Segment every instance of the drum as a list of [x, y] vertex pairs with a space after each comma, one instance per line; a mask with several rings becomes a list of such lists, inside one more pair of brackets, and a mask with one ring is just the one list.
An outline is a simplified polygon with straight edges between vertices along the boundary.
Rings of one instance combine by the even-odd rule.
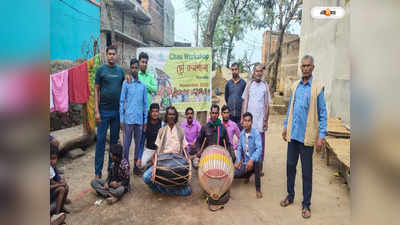
[[157, 154], [156, 157], [155, 164], [153, 167], [153, 175], [152, 179], [155, 183], [167, 188], [170, 187], [183, 186], [191, 183], [191, 165], [190, 160], [188, 160], [183, 156], [177, 154], [169, 153], [165, 153], [163, 154]]
[[230, 155], [228, 151], [221, 146], [217, 145], [212, 145], [205, 148], [200, 159], [199, 167], [198, 172], [200, 183], [203, 189], [209, 194], [212, 199], [217, 200], [229, 189], [232, 183], [234, 176], [234, 166]]

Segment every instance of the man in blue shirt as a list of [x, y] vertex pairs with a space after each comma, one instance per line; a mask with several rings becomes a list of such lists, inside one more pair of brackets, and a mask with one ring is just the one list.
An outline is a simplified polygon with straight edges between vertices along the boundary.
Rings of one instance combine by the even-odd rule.
[[281, 207], [285, 207], [293, 203], [294, 197], [294, 188], [296, 172], [296, 168], [299, 156], [301, 160], [302, 170], [303, 195], [302, 210], [302, 214], [303, 218], [310, 218], [311, 214], [310, 206], [311, 204], [312, 182], [312, 158], [314, 144], [317, 152], [321, 150], [327, 127], [327, 118], [326, 107], [324, 97], [324, 87], [320, 81], [313, 79], [312, 72], [314, 68], [314, 61], [312, 56], [307, 55], [302, 58], [301, 63], [302, 78], [292, 86], [288, 109], [286, 118], [284, 122], [284, 128], [282, 134], [283, 140], [288, 141], [287, 158], [287, 190], [288, 194], [285, 199], [280, 202]]
[[235, 165], [235, 178], [245, 178], [249, 179], [252, 174], [255, 173], [255, 180], [256, 194], [257, 198], [262, 198], [261, 186], [260, 177], [260, 165], [262, 150], [262, 146], [260, 133], [256, 129], [252, 128], [253, 117], [251, 113], [247, 112], [243, 114], [243, 129], [240, 134], [239, 144], [237, 148], [237, 159]]
[[[107, 131], [110, 126], [110, 145], [117, 144], [119, 137], [120, 124], [119, 111], [119, 103], [121, 90], [124, 79], [124, 72], [122, 68], [115, 63], [117, 55], [117, 50], [115, 46], [109, 46], [106, 50], [106, 54], [107, 64], [100, 65], [96, 71], [95, 80], [94, 100], [95, 102], [95, 120], [98, 125], [97, 132], [95, 160], [95, 179], [101, 178], [103, 166]], [[111, 163], [111, 159], [109, 154], [108, 168], [109, 170]]]
[[132, 139], [132, 133], [134, 136], [135, 145], [134, 162], [134, 170], [137, 170], [141, 165], [141, 155], [139, 151], [140, 148], [138, 147], [142, 136], [143, 128], [147, 122], [147, 111], [148, 106], [147, 99], [147, 92], [145, 84], [141, 82], [138, 78], [138, 60], [132, 59], [130, 63], [131, 73], [133, 79], [131, 83], [124, 81], [122, 87], [120, 102], [120, 112], [121, 128], [123, 131], [123, 154], [124, 158], [129, 162], [129, 157], [130, 147]]

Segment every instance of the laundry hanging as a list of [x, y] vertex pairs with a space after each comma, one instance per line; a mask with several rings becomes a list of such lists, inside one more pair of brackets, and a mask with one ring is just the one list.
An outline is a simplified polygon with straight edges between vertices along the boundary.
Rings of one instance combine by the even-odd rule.
[[60, 112], [67, 112], [68, 110], [69, 103], [68, 92], [68, 70], [64, 70], [64, 71], [59, 72], [52, 75], [51, 76], [53, 99], [54, 106], [54, 110]]
[[87, 103], [89, 98], [90, 92], [89, 93], [88, 74], [88, 69], [86, 61], [85, 62], [73, 67], [68, 70], [68, 88], [69, 102], [80, 103]]

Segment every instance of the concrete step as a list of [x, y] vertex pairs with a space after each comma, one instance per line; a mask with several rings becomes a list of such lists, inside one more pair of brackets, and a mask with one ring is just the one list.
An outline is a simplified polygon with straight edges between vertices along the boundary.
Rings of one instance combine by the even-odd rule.
[[84, 155], [85, 155], [85, 153], [82, 149], [78, 148], [71, 150], [66, 153], [66, 157], [70, 159], [75, 159]]
[[60, 142], [59, 149], [60, 153], [64, 153], [72, 149], [78, 148], [82, 148], [84, 149], [94, 143], [95, 135], [96, 134], [88, 135], [83, 132], [83, 126], [81, 125], [80, 125], [72, 127], [51, 132], [50, 135], [51, 135]]

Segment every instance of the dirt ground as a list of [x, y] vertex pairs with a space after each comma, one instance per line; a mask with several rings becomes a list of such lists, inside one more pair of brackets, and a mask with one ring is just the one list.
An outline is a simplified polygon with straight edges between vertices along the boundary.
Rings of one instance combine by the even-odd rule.
[[[151, 191], [144, 183], [140, 177], [133, 176], [131, 180], [133, 191], [125, 195], [121, 201], [111, 206], [104, 201], [98, 206], [94, 205], [95, 201], [102, 198], [96, 196], [90, 188], [90, 182], [94, 175], [94, 158], [95, 146], [88, 147], [86, 155], [74, 160], [60, 159], [65, 169], [65, 175], [70, 186], [70, 197], [73, 201], [69, 208], [73, 211], [67, 215], [67, 224], [80, 225], [140, 224], [207, 225], [217, 224], [226, 225], [302, 224], [343, 225], [351, 224], [350, 193], [342, 178], [334, 176], [336, 172], [335, 167], [328, 167], [320, 154], [314, 154], [312, 209], [312, 217], [306, 220], [301, 217], [302, 186], [301, 177], [301, 166], [299, 161], [295, 188], [296, 194], [294, 204], [284, 208], [280, 207], [279, 202], [286, 194], [286, 158], [287, 144], [281, 139], [281, 132], [284, 116], [280, 115], [271, 115], [270, 120], [270, 128], [266, 136], [266, 149], [264, 169], [265, 175], [261, 180], [263, 198], [257, 200], [254, 183], [254, 177], [252, 177], [249, 184], [245, 184], [243, 180], [234, 180], [231, 189], [231, 199], [222, 211], [212, 212], [208, 210], [205, 200], [201, 198], [202, 192], [195, 169], [192, 181], [193, 192], [191, 196], [184, 197], [176, 196], [165, 196]], [[105, 157], [105, 166], [109, 157]]]

